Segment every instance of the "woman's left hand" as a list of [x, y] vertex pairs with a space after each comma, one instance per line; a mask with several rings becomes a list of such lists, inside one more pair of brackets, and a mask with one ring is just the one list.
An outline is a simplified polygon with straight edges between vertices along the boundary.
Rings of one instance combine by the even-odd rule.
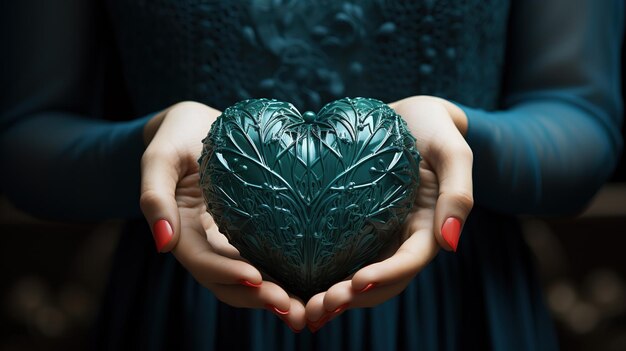
[[372, 307], [382, 303], [402, 292], [416, 275], [436, 256], [440, 248], [456, 251], [462, 226], [473, 206], [472, 179], [472, 169], [473, 155], [463, 136], [467, 128], [467, 119], [462, 110], [446, 100], [427, 96], [418, 96], [409, 98], [390, 104], [406, 121], [411, 132], [416, 139], [416, 145], [423, 159], [420, 163], [420, 184], [413, 209], [405, 221], [398, 245], [388, 258], [360, 269], [350, 279], [337, 283], [327, 290], [312, 297], [306, 305], [306, 316], [309, 329], [314, 332], [347, 309], [354, 308]]

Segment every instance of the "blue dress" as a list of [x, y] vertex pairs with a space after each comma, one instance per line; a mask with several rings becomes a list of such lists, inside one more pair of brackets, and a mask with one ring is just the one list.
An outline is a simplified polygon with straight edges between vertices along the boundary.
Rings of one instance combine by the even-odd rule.
[[[30, 0], [11, 5], [10, 28], [16, 32], [3, 45], [9, 63], [0, 111], [0, 189], [20, 208], [43, 217], [62, 220], [129, 219], [121, 237], [94, 340], [98, 349], [296, 350], [551, 350], [558, 349], [553, 330], [516, 216], [520, 214], [556, 215], [578, 212], [612, 171], [621, 148], [620, 47], [624, 30], [624, 1], [567, 0], [510, 2], [506, 0], [335, 1], [255, 0], [108, 0], [103, 3], [71, 0], [33, 5]], [[268, 311], [238, 309], [222, 304], [187, 273], [171, 255], [155, 254], [151, 236], [138, 207], [143, 126], [154, 112], [183, 100], [195, 100], [220, 109], [248, 97], [272, 97], [292, 102], [301, 110], [316, 110], [326, 102], [345, 96], [365, 96], [390, 101], [421, 94], [440, 96], [458, 104], [469, 117], [468, 141], [475, 156], [474, 177], [476, 206], [464, 228], [457, 254], [443, 252], [398, 296], [375, 308], [350, 310], [316, 333], [295, 334]]]

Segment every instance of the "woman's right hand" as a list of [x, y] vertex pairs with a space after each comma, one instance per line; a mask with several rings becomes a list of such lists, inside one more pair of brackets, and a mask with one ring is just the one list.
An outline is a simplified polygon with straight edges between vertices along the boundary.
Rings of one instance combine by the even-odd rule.
[[193, 102], [182, 102], [171, 107], [152, 118], [144, 127], [144, 140], [147, 146], [141, 161], [141, 208], [151, 228], [159, 252], [172, 252], [177, 259], [194, 277], [198, 282], [213, 292], [220, 301], [236, 307], [257, 308], [266, 308], [278, 315], [293, 330], [302, 330], [306, 323], [304, 306], [301, 301], [289, 296], [280, 286], [268, 281], [263, 281], [259, 271], [240, 257], [238, 250], [229, 243], [206, 210], [199, 182], [199, 167], [197, 162], [202, 149], [202, 141], [220, 112], [205, 105]]

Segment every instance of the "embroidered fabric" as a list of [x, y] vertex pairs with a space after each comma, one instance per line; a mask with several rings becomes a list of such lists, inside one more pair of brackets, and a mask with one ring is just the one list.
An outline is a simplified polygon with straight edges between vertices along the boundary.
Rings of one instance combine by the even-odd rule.
[[186, 99], [201, 101], [220, 110], [242, 99], [268, 97], [292, 102], [299, 110], [317, 110], [327, 102], [346, 96], [360, 96], [376, 98], [389, 102], [411, 95], [426, 94], [439, 96], [486, 109], [495, 109], [499, 98], [509, 4], [508, 0], [432, 1], [371, 0], [355, 2], [344, 1], [282, 0], [215, 1], [181, 0], [109, 0], [111, 15], [116, 28], [130, 93], [139, 112], [146, 112]]

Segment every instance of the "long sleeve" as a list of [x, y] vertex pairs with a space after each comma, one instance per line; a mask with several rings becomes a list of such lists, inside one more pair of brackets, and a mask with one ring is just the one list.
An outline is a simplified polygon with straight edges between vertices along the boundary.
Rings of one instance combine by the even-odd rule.
[[140, 178], [139, 162], [144, 148], [142, 134], [144, 124], [149, 116], [132, 121], [114, 122], [102, 119], [105, 108], [102, 100], [106, 69], [102, 30], [103, 14], [96, 1], [67, 0], [60, 2], [32, 1], [13, 2], [6, 17], [10, 20], [8, 43], [1, 44], [10, 61], [5, 86], [10, 88], [3, 94], [0, 112], [0, 190], [18, 207], [33, 214], [50, 219], [95, 220], [116, 217], [131, 217], [140, 215], [138, 203]]
[[486, 111], [462, 106], [468, 117], [469, 126], [467, 140], [473, 150], [475, 159], [474, 172], [475, 196], [477, 204], [500, 212], [549, 215], [574, 213], [581, 210], [612, 172], [622, 147], [620, 128], [623, 111], [620, 90], [620, 52], [624, 27], [624, 1], [563, 0], [543, 1], [533, 0], [514, 2], [511, 13], [510, 40], [505, 72], [505, 93], [502, 110]]

